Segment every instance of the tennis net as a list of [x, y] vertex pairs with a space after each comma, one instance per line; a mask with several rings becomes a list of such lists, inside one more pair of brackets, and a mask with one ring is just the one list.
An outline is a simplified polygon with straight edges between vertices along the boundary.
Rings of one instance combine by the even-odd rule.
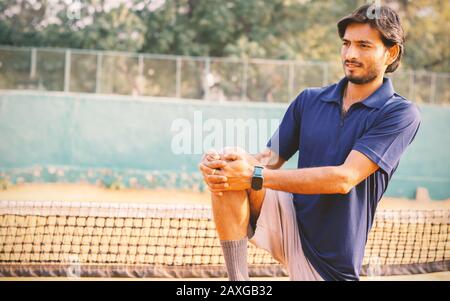
[[[227, 277], [220, 245], [211, 216], [211, 208], [205, 205], [180, 205], [132, 203], [29, 201], [0, 201], [0, 276], [76, 276], [109, 277]], [[449, 210], [386, 210], [377, 212], [367, 243], [361, 275], [391, 275], [424, 273], [450, 270]], [[272, 258], [270, 254], [249, 244], [248, 257], [250, 276], [287, 276], [286, 270]]]

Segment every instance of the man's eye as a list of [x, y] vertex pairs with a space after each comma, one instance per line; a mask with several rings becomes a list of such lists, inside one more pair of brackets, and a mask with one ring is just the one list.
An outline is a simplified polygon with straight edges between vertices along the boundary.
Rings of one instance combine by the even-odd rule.
[[370, 46], [366, 44], [361, 44], [361, 47], [364, 48], [369, 48]]

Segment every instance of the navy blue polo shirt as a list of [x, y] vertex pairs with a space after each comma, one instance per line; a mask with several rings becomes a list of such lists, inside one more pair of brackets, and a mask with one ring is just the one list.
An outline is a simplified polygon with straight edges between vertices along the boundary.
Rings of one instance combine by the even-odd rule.
[[299, 150], [298, 168], [342, 165], [352, 149], [359, 151], [379, 166], [378, 170], [352, 189], [348, 194], [320, 194], [312, 195], [294, 194], [294, 203], [303, 250], [306, 256], [318, 273], [326, 280], [358, 280], [364, 254], [365, 246], [378, 203], [387, 188], [389, 182], [399, 163], [400, 158], [417, 133], [420, 123], [420, 114], [418, 108], [412, 103], [394, 92], [390, 79], [384, 78], [382, 86], [363, 101], [353, 104], [345, 115], [341, 113], [342, 95], [347, 82], [345, 77], [339, 83], [322, 88], [312, 88], [304, 90], [289, 106], [278, 129], [266, 145], [287, 161]]

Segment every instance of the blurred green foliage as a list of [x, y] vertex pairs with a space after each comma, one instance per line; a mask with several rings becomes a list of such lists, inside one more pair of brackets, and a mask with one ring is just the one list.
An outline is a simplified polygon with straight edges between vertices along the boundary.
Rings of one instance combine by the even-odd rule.
[[[336, 21], [367, 1], [359, 0], [214, 0], [75, 0], [71, 1], [55, 0], [1, 0], [0, 5], [0, 44], [19, 46], [43, 46], [69, 48], [76, 48], [219, 57], [223, 56], [332, 61], [338, 59], [340, 43], [336, 28]], [[449, 30], [450, 14], [450, 2], [446, 0], [387, 0], [381, 2], [391, 6], [399, 12], [407, 33], [406, 55], [403, 62], [407, 69], [423, 69], [446, 72], [450, 70]]]

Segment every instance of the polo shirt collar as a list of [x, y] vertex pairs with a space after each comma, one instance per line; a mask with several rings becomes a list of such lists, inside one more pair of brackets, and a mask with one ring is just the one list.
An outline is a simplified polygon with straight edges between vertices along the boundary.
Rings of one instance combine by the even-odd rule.
[[[382, 107], [388, 99], [392, 97], [395, 93], [393, 88], [392, 81], [388, 78], [383, 78], [383, 84], [373, 93], [368, 97], [361, 102], [365, 106], [378, 109]], [[335, 102], [340, 104], [342, 99], [343, 92], [348, 80], [345, 77], [339, 81], [333, 88], [322, 95], [321, 100], [327, 102]]]

